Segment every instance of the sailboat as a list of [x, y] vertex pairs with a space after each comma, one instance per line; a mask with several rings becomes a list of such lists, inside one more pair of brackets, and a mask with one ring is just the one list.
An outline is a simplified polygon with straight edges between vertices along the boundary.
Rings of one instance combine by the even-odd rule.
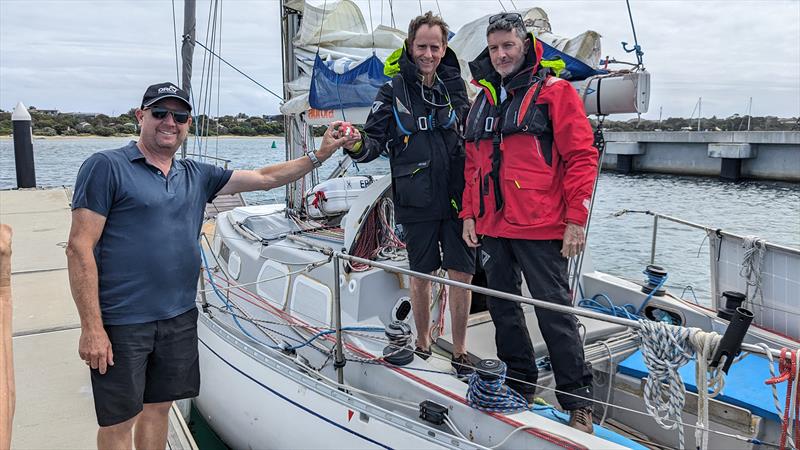
[[[547, 350], [536, 328], [535, 307], [554, 307], [529, 297], [499, 293], [471, 285], [476, 292], [523, 304], [540, 364], [539, 393], [537, 404], [519, 403], [502, 385], [504, 374], [493, 344], [494, 328], [486, 311], [470, 315], [467, 347], [479, 373], [466, 382], [453, 375], [448, 354], [452, 344], [447, 316], [447, 287], [458, 282], [410, 271], [392, 220], [390, 177], [345, 177], [345, 161], [329, 180], [320, 182], [315, 174], [287, 188], [285, 203], [239, 207], [219, 213], [201, 236], [204, 269], [199, 281], [198, 307], [201, 311], [198, 325], [202, 386], [194, 405], [224, 442], [232, 448], [569, 448], [753, 448], [760, 444], [794, 445], [792, 427], [796, 422], [797, 376], [775, 393], [776, 402], [788, 406], [775, 412], [770, 386], [761, 384], [781, 359], [781, 371], [800, 340], [796, 298], [777, 288], [776, 279], [795, 278], [800, 271], [800, 251], [651, 212], [655, 222], [670, 221], [706, 231], [712, 246], [713, 310], [684, 301], [663, 288], [667, 275], [657, 266], [648, 267], [647, 283], [637, 283], [593, 270], [588, 254], [573, 266], [575, 290], [585, 300], [571, 310], [578, 315], [587, 358], [594, 370], [597, 424], [593, 435], [567, 427], [564, 414], [554, 407], [554, 383], [547, 362]], [[402, 45], [403, 32], [383, 25], [371, 31], [355, 3], [345, 0], [318, 5], [288, 0], [281, 2], [281, 28], [283, 33], [287, 159], [314, 148], [310, 124], [325, 124], [337, 118], [357, 123], [364, 121], [370, 106], [317, 109], [312, 93], [313, 77], [323, 69], [344, 74], [353, 62], [381, 58]], [[642, 70], [594, 73], [574, 82], [591, 113], [645, 112], [650, 76]], [[426, 361], [414, 355], [409, 277], [423, 276], [438, 282], [431, 304], [437, 351]], [[573, 42], [548, 35], [550, 26], [542, 9], [522, 10], [526, 23], [555, 48], [594, 69], [599, 51], [598, 34], [589, 32]], [[462, 58], [478, 55], [482, 18], [458, 30], [451, 44]], [[481, 381], [510, 396], [504, 406], [482, 404], [476, 392]], [[689, 335], [706, 338], [707, 345], [689, 342]], [[660, 363], [669, 367], [661, 376], [655, 372]], [[325, 192], [324, 208], [316, 192]], [[663, 360], [674, 349], [673, 362]], [[751, 355], [737, 360], [740, 350]], [[708, 394], [709, 378], [716, 389]]]

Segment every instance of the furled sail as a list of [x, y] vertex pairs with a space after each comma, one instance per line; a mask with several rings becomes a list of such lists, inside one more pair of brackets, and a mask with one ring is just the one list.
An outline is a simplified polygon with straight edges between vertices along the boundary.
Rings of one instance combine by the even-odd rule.
[[[305, 120], [312, 125], [326, 124], [332, 120], [342, 119], [363, 124], [378, 88], [389, 79], [382, 74], [383, 62], [391, 53], [402, 46], [407, 33], [380, 24], [371, 32], [362, 13], [356, 4], [350, 0], [317, 1], [313, 2], [296, 0], [286, 5], [303, 12], [303, 19], [294, 44], [297, 63], [301, 73], [300, 77], [287, 84], [292, 98], [281, 106], [281, 113], [289, 115], [305, 114]], [[520, 10], [528, 29], [545, 45], [545, 58], [560, 57], [566, 64], [566, 70], [562, 76], [572, 81], [583, 98], [589, 113], [597, 113], [601, 108], [591, 105], [598, 100], [590, 96], [598, 90], [598, 77], [607, 77], [604, 71], [597, 69], [601, 54], [600, 35], [593, 31], [587, 31], [573, 38], [564, 38], [552, 33], [548, 16], [540, 7]], [[448, 44], [457, 54], [462, 70], [462, 78], [468, 81], [470, 77], [468, 62], [476, 57], [486, 46], [485, 30], [489, 14], [460, 27]], [[640, 98], [638, 86], [644, 86], [640, 74], [629, 75], [625, 78], [603, 80], [607, 91], [625, 99], [605, 97], [603, 101], [615, 100], [613, 107], [602, 108], [603, 113], [632, 112], [646, 112], [647, 98]]]

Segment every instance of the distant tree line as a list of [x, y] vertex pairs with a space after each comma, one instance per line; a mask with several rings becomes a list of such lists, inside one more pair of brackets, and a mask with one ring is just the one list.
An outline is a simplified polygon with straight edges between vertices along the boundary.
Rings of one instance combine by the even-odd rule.
[[[139, 134], [134, 109], [115, 117], [102, 114], [62, 113], [55, 111], [39, 110], [32, 106], [29, 110], [32, 117], [33, 134], [39, 136], [74, 136], [87, 135], [110, 136], [126, 136]], [[229, 115], [215, 118], [204, 115], [195, 116], [189, 133], [207, 136], [229, 135], [234, 136], [282, 136], [284, 132], [283, 116], [279, 115], [248, 116], [241, 113], [234, 116]], [[754, 117], [741, 116], [737, 114], [726, 118], [713, 117], [700, 119], [700, 128], [705, 131], [742, 131], [747, 130], [749, 118], [751, 131], [783, 131], [800, 130], [800, 118]], [[696, 118], [692, 119], [671, 117], [661, 121], [644, 119], [623, 121], [606, 120], [603, 125], [607, 131], [697, 131], [698, 122]], [[11, 113], [0, 109], [0, 135], [8, 135], [12, 133]], [[320, 136], [324, 133], [325, 127], [313, 127], [314, 136]], [[593, 118], [592, 122], [596, 127], [596, 122]]]
[[[699, 119], [699, 126], [702, 131], [747, 131], [749, 119], [749, 131], [800, 131], [800, 118], [780, 118], [772, 116], [758, 117], [741, 116], [737, 114], [726, 118], [719, 118], [715, 116]], [[604, 127], [606, 131], [698, 131], [698, 118], [675, 118], [671, 117], [663, 120], [632, 119], [627, 121], [616, 121], [608, 120], [604, 121]], [[596, 127], [596, 120], [592, 119], [592, 124]]]

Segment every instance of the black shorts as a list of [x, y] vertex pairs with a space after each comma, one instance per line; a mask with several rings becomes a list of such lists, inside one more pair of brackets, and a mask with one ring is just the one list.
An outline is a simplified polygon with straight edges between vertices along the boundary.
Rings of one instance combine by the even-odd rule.
[[467, 246], [462, 237], [462, 221], [458, 219], [446, 219], [442, 220], [402, 224], [404, 238], [407, 248], [410, 269], [417, 272], [430, 273], [440, 268], [456, 270], [465, 273], [474, 274], [475, 270], [476, 257], [475, 250]]
[[118, 424], [135, 417], [143, 408], [143, 403], [159, 403], [198, 396], [200, 383], [197, 329], [198, 310], [192, 307], [190, 311], [169, 319], [139, 324], [105, 326], [112, 348], [114, 365], [108, 367], [107, 372], [102, 376], [97, 369], [91, 369], [91, 378], [98, 425], [102, 427]]

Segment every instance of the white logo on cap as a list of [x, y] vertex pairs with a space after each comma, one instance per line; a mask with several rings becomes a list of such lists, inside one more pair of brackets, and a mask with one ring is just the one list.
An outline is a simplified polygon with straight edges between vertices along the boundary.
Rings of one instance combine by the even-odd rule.
[[178, 88], [174, 86], [171, 86], [167, 87], [163, 87], [158, 89], [158, 93], [160, 94], [167, 93], [174, 94], [177, 92]]

